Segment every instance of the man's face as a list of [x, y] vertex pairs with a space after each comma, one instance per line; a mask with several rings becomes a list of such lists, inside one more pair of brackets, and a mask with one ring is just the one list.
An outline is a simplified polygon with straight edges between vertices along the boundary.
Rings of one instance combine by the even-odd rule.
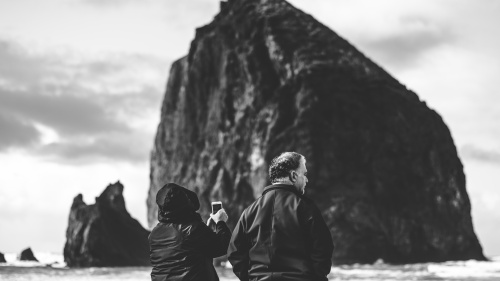
[[292, 172], [293, 173], [294, 173], [293, 177], [296, 181], [293, 183], [297, 190], [303, 194], [305, 193], [305, 188], [308, 181], [307, 176], [306, 160], [302, 157], [299, 166], [297, 170]]

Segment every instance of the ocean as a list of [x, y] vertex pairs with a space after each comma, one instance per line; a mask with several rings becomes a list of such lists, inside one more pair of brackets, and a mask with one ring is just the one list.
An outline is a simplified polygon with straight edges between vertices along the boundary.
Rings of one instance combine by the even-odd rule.
[[[413, 280], [435, 280], [500, 281], [500, 257], [496, 257], [487, 262], [467, 261], [436, 263], [428, 263], [401, 265], [390, 265], [379, 262], [372, 265], [357, 265], [333, 267], [328, 280], [368, 280], [372, 281]], [[25, 281], [29, 280], [38, 281], [68, 281], [99, 280], [116, 281], [120, 280], [141, 281], [150, 280], [150, 267], [114, 267], [75, 269], [65, 267], [62, 255], [46, 253], [34, 253], [41, 262], [26, 262], [16, 261], [16, 254], [6, 254], [7, 263], [0, 264], [0, 280]], [[222, 267], [217, 269], [221, 281], [233, 281], [238, 280], [229, 268]]]

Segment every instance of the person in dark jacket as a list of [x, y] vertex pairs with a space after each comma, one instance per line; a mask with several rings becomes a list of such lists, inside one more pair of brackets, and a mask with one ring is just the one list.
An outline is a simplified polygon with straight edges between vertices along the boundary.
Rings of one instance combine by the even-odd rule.
[[149, 236], [150, 256], [152, 267], [151, 277], [152, 281], [219, 281], [212, 259], [226, 254], [231, 233], [225, 222], [228, 217], [223, 208], [211, 216], [215, 231], [208, 227], [202, 220], [200, 215], [196, 212], [200, 206], [196, 193], [174, 183], [168, 183], [159, 190], [156, 197], [156, 202], [159, 208], [158, 215], [159, 222], [154, 228]]
[[285, 152], [272, 160], [269, 170], [270, 178], [272, 185], [265, 187], [261, 196], [247, 208], [243, 212], [233, 232], [228, 251], [228, 259], [232, 265], [234, 272], [240, 280], [245, 281], [281, 280], [304, 281], [325, 281], [331, 269], [331, 259], [334, 248], [330, 232], [319, 210], [312, 201], [304, 196], [305, 187], [307, 183], [306, 157], [294, 152]]

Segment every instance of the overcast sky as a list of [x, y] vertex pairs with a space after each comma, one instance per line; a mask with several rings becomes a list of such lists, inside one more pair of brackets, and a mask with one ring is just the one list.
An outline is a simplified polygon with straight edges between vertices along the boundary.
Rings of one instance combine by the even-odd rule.
[[[34, 251], [62, 252], [69, 211], [74, 196], [81, 192], [90, 205], [108, 184], [120, 180], [125, 186], [124, 193], [128, 211], [146, 227], [146, 199], [149, 186], [149, 155], [159, 118], [161, 102], [171, 62], [187, 53], [196, 28], [209, 23], [219, 9], [219, 1], [211, 0], [15, 0], [0, 0], [0, 252], [19, 252], [30, 245]], [[496, 175], [500, 174], [500, 97], [496, 83], [500, 76], [500, 1], [490, 0], [291, 0], [292, 4], [315, 17], [347, 40], [417, 94], [442, 116], [452, 133], [465, 169], [475, 229], [487, 255], [500, 255], [500, 190]]]

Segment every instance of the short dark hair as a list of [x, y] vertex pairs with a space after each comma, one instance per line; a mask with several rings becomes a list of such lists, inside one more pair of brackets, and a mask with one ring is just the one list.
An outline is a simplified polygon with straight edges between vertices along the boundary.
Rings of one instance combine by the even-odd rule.
[[273, 183], [277, 180], [288, 176], [290, 172], [298, 169], [299, 167], [301, 158], [305, 158], [304, 156], [298, 153], [294, 152], [283, 152], [272, 160], [269, 169], [269, 175], [271, 183]]

